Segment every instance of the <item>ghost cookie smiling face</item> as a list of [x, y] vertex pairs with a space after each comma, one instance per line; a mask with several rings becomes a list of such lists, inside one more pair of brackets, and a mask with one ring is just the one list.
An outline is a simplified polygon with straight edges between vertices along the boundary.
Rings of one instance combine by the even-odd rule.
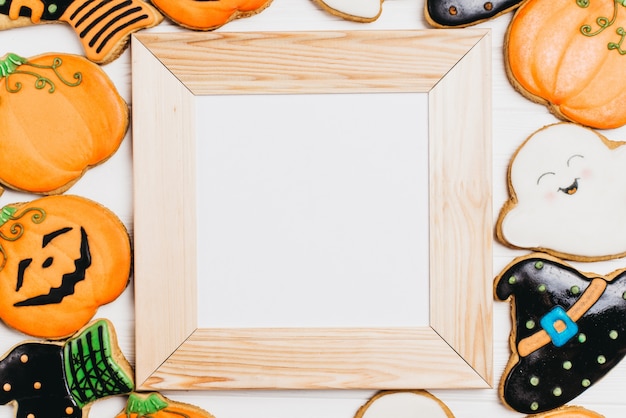
[[622, 175], [626, 162], [626, 149], [621, 142], [610, 141], [593, 130], [572, 123], [558, 123], [539, 130], [526, 140], [514, 155], [509, 166], [508, 181], [510, 197], [501, 210], [496, 227], [496, 234], [499, 240], [510, 247], [544, 251], [568, 260], [591, 261], [617, 258], [626, 255], [626, 234], [620, 232], [620, 225], [624, 225], [623, 218], [626, 208], [626, 176]]

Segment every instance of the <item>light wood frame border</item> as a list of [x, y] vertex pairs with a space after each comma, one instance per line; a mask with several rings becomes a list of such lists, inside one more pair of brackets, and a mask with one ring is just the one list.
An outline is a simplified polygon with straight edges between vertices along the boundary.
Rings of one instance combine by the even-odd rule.
[[[214, 389], [315, 389], [486, 388], [492, 386], [492, 323], [491, 46], [489, 30], [463, 30], [223, 33], [141, 33], [132, 38], [132, 54], [135, 296], [136, 312], [136, 385], [141, 390]], [[324, 329], [198, 329], [196, 325], [196, 274], [194, 116], [194, 96], [212, 94], [336, 93], [423, 92], [429, 95], [430, 326], [410, 328]]]

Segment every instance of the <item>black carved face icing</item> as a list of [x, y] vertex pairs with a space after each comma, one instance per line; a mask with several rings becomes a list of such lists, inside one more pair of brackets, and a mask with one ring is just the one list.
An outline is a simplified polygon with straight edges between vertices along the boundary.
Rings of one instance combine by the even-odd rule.
[[[64, 298], [73, 294], [77, 283], [85, 279], [86, 272], [91, 264], [91, 257], [88, 237], [83, 227], [80, 227], [80, 237], [77, 244], [79, 248], [79, 257], [72, 261], [74, 269], [63, 274], [59, 285], [50, 288], [47, 292], [31, 296], [14, 303], [14, 307], [33, 306], [61, 303]], [[19, 294], [23, 287], [31, 280], [39, 280], [36, 275], [56, 274], [53, 268], [55, 263], [68, 263], [64, 256], [60, 261], [52, 251], [46, 253], [46, 249], [54, 246], [55, 242], [66, 240], [74, 230], [70, 227], [65, 227], [53, 231], [43, 236], [41, 246], [42, 250], [41, 254], [19, 260], [15, 291]]]

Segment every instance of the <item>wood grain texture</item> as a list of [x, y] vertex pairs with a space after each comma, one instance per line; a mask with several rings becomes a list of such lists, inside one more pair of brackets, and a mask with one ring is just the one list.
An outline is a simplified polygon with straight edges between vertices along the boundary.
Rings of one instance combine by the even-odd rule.
[[[145, 390], [186, 389], [310, 389], [485, 388], [491, 386], [491, 322], [491, 147], [489, 68], [490, 37], [483, 30], [443, 31], [351, 32], [140, 34], [133, 39], [133, 76], [142, 82], [133, 82], [134, 123], [135, 160], [135, 261], [138, 388]], [[352, 92], [428, 92], [431, 158], [431, 327], [380, 329], [195, 329], [195, 267], [193, 139], [193, 94], [347, 93]], [[168, 239], [159, 239], [154, 229], [168, 224]]]

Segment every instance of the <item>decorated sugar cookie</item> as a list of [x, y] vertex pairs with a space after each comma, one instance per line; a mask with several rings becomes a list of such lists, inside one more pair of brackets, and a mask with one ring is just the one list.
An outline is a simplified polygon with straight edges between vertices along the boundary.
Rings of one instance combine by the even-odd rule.
[[626, 149], [621, 142], [610, 141], [594, 130], [570, 123], [559, 123], [542, 128], [529, 137], [520, 147], [510, 162], [508, 180], [510, 197], [501, 210], [496, 227], [496, 235], [500, 241], [512, 247], [544, 251], [565, 259], [584, 261], [592, 261], [626, 256], [626, 224], [623, 217], [626, 212]]
[[604, 416], [597, 413], [593, 411], [586, 409], [582, 407], [574, 406], [566, 406], [544, 413], [534, 414], [526, 418], [604, 418]]
[[129, 280], [131, 265], [131, 252], [129, 236], [124, 226], [112, 212], [97, 203], [78, 196], [61, 195], [41, 198], [28, 203], [7, 205], [0, 212], [0, 318], [8, 325], [24, 333], [38, 337], [51, 338], [61, 338], [73, 334], [93, 317], [99, 306], [111, 302], [123, 292]]
[[84, 412], [93, 402], [107, 397], [129, 393], [134, 387], [131, 367], [119, 349], [112, 324], [106, 320], [99, 320], [90, 324], [65, 343], [35, 342], [25, 342], [14, 347], [0, 361], [0, 404], [15, 404], [15, 418], [79, 418], [85, 416]]
[[79, 39], [88, 59], [101, 64], [109, 62], [118, 57], [127, 45], [131, 34], [138, 30], [155, 26], [162, 22], [162, 17], [157, 10], [142, 0], [107, 0], [103, 1], [83, 0], [1, 0], [0, 5], [0, 30], [35, 24], [61, 22], [68, 24]]
[[270, 5], [272, 0], [159, 0], [152, 0], [152, 3], [165, 15], [178, 24], [189, 29], [200, 30], [214, 30], [235, 19], [250, 17], [260, 12]]
[[383, 391], [379, 392], [357, 411], [355, 418], [412, 418], [417, 417], [442, 418], [454, 418], [454, 416], [447, 406], [436, 397], [424, 390], [408, 391]]
[[57, 53], [40, 55], [32, 58], [24, 58], [11, 53], [0, 60], [0, 151], [0, 183], [10, 188], [41, 194], [57, 194], [65, 191], [75, 183], [88, 169], [105, 161], [117, 150], [126, 133], [129, 122], [129, 114], [127, 106], [106, 74], [99, 66], [79, 56]]
[[379, 17], [382, 12], [382, 4], [383, 0], [313, 0], [329, 13], [347, 20], [366, 23], [374, 21]]
[[626, 123], [626, 79], [620, 74], [626, 63], [626, 47], [624, 43], [626, 22], [626, 7], [616, 0], [527, 0], [519, 8], [511, 21], [505, 43], [505, 62], [511, 83], [527, 98], [546, 105], [558, 117], [594, 128], [605, 129], [620, 127]]
[[622, 269], [605, 276], [580, 272], [556, 258], [538, 252], [515, 260], [495, 278], [495, 295], [498, 300], [511, 302], [513, 324], [510, 338], [511, 356], [501, 379], [499, 392], [504, 404], [517, 411], [528, 414], [548, 411], [562, 406], [575, 398], [597, 382], [622, 360], [626, 351], [626, 270]]
[[171, 400], [156, 392], [149, 393], [131, 393], [128, 400], [126, 408], [118, 414], [115, 418], [208, 418], [215, 418], [210, 413], [196, 406]]
[[518, 7], [523, 0], [426, 0], [425, 5], [425, 17], [428, 23], [435, 27], [464, 27], [477, 24], [497, 17]]

